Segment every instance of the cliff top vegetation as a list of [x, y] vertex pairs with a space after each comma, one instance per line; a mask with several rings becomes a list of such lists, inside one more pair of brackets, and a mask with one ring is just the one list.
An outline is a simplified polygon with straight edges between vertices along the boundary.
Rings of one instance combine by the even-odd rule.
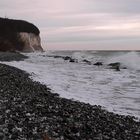
[[18, 32], [22, 32], [33, 33], [37, 35], [39, 35], [40, 32], [38, 28], [33, 24], [23, 20], [19, 20], [4, 18], [0, 18], [0, 35], [3, 35], [10, 32], [16, 32], [14, 33]]

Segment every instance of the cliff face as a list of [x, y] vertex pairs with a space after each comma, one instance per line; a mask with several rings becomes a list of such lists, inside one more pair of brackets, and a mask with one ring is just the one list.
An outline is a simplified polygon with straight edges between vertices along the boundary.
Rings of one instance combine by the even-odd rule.
[[43, 51], [42, 47], [41, 46], [41, 40], [39, 35], [40, 33], [39, 29], [34, 25], [28, 22], [21, 20], [16, 20], [0, 18], [0, 51], [17, 51], [28, 52], [39, 51]]
[[30, 52], [39, 51], [43, 51], [42, 47], [41, 46], [41, 41], [40, 36], [32, 33], [28, 33], [22, 32], [20, 34], [19, 32], [19, 37], [22, 42], [24, 42], [24, 46], [22, 51], [25, 52]]

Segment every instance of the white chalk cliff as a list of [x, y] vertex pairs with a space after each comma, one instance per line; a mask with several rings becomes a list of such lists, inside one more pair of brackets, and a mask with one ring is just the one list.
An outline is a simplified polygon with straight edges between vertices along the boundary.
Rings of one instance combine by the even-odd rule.
[[4, 18], [0, 18], [0, 51], [13, 51], [30, 52], [39, 51], [43, 51], [43, 48], [41, 46], [40, 32], [38, 28], [33, 24], [23, 20], [19, 20]]
[[30, 33], [23, 32], [19, 33], [20, 40], [24, 43], [24, 46], [22, 51], [25, 52], [30, 52], [39, 51], [43, 51], [42, 47], [41, 46], [41, 41], [40, 36], [33, 33]]

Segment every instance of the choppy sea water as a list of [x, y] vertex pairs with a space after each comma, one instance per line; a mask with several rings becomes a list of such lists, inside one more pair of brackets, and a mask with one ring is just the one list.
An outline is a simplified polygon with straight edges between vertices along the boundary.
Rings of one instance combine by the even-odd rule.
[[[6, 64], [11, 65], [26, 71], [30, 73], [33, 80], [38, 81], [46, 85], [53, 90], [51, 92], [58, 93], [62, 97], [75, 100], [81, 101], [86, 103], [90, 103], [92, 105], [100, 105], [109, 111], [125, 115], [129, 115], [137, 117], [140, 119], [140, 52], [119, 51], [115, 52], [111, 51], [49, 51], [42, 53], [34, 53], [24, 54], [29, 56], [29, 58], [23, 61], [17, 62], [18, 61], [8, 62], [3, 62]], [[127, 69], [122, 69], [118, 71], [111, 69], [107, 66], [110, 63], [114, 63], [116, 62], [120, 62], [122, 67], [127, 67]], [[71, 56], [72, 58], [77, 59], [77, 63], [71, 63], [61, 58], [55, 58], [52, 56]], [[99, 61], [103, 62], [103, 66], [99, 66], [92, 65]], [[91, 62], [91, 65], [88, 64], [82, 61], [85, 59]]]

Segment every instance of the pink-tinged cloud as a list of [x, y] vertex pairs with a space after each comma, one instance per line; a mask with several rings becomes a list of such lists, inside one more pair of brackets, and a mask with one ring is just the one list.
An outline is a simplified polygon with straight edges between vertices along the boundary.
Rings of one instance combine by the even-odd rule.
[[[32, 22], [40, 28], [41, 32], [42, 44], [51, 44], [50, 48], [62, 49], [64, 45], [68, 49], [73, 49], [72, 44], [78, 48], [87, 48], [94, 49], [98, 47], [103, 47], [103, 49], [112, 46], [114, 50], [117, 43], [117, 49], [120, 45], [120, 49], [123, 46], [130, 49], [130, 44], [133, 43], [133, 47], [137, 47], [140, 46], [138, 39], [140, 35], [140, 0], [29, 0], [5, 0], [0, 2], [0, 16], [5, 17], [5, 16], [11, 18], [24, 19]], [[58, 47], [56, 47], [58, 43]], [[60, 42], [62, 45], [61, 47]], [[78, 45], [83, 44], [85, 45]]]

